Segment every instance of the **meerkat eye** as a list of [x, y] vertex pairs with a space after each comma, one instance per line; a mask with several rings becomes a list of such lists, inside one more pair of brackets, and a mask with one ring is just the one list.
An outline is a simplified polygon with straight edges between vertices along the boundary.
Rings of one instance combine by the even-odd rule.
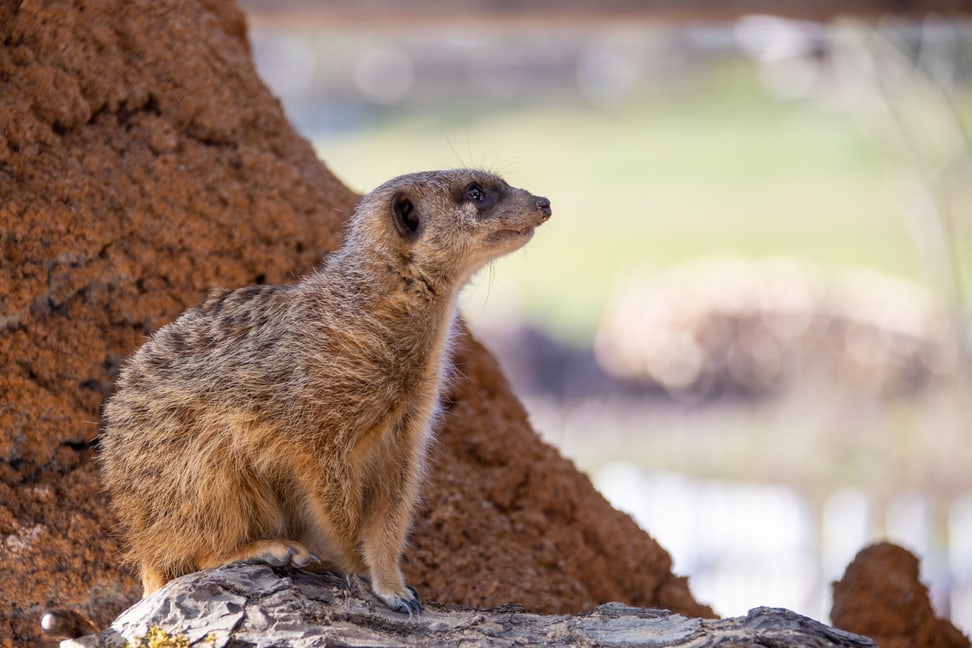
[[472, 183], [466, 190], [466, 199], [476, 202], [480, 202], [484, 198], [485, 194], [481, 187], [477, 183]]

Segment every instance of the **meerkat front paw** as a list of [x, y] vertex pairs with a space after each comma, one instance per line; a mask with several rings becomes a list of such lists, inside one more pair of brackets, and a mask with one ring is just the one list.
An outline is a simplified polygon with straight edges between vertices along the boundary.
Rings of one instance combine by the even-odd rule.
[[381, 591], [372, 584], [371, 587], [373, 593], [390, 609], [396, 612], [406, 613], [410, 616], [420, 614], [423, 610], [422, 604], [415, 589], [409, 585], [405, 585], [405, 590], [397, 592], [385, 592]]

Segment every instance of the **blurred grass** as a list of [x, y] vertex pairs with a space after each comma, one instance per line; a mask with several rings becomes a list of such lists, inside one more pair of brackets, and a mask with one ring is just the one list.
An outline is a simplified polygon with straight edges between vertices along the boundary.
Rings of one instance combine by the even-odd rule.
[[616, 277], [638, 268], [661, 269], [691, 259], [719, 254], [800, 257], [830, 270], [858, 266], [922, 280], [923, 272], [903, 215], [908, 198], [900, 168], [879, 144], [867, 139], [847, 107], [818, 100], [785, 100], [762, 88], [752, 67], [737, 63], [714, 66], [612, 109], [542, 102], [494, 112], [465, 108], [377, 119], [374, 130], [316, 140], [317, 152], [343, 181], [362, 192], [395, 175], [416, 170], [471, 165], [497, 170], [513, 184], [551, 198], [555, 214], [525, 250], [497, 263], [493, 272], [480, 276], [464, 303], [476, 312], [489, 300], [519, 302], [526, 317], [568, 342], [581, 343], [592, 333]]
[[[534, 102], [496, 112], [455, 105], [438, 111], [400, 116], [379, 113], [373, 130], [315, 141], [319, 154], [341, 179], [362, 193], [394, 175], [422, 169], [470, 165], [495, 169], [514, 184], [551, 198], [554, 215], [529, 245], [476, 278], [463, 306], [474, 327], [489, 317], [504, 317], [508, 303], [516, 304], [531, 322], [578, 346], [588, 345], [615, 281], [633, 271], [663, 271], [673, 265], [713, 255], [802, 258], [833, 274], [857, 266], [932, 283], [913, 232], [930, 226], [915, 216], [914, 171], [894, 148], [892, 131], [870, 140], [879, 125], [834, 98], [790, 100], [771, 95], [759, 82], [754, 67], [732, 62], [705, 67], [615, 108], [597, 108], [575, 103]], [[867, 537], [888, 535], [890, 527], [882, 517], [894, 495], [911, 490], [929, 496], [932, 508], [941, 514], [953, 499], [969, 490], [968, 393], [963, 384], [947, 383], [900, 401], [867, 400], [832, 383], [810, 381], [767, 402], [719, 403], [704, 407], [590, 399], [579, 403], [526, 397], [534, 426], [590, 475], [619, 460], [649, 471], [670, 471], [700, 478], [789, 484], [809, 500], [817, 514], [837, 487], [859, 488], [867, 494], [875, 519], [868, 521]], [[955, 226], [954, 242], [963, 258], [965, 277], [972, 277], [972, 221]], [[944, 565], [941, 546], [930, 545], [926, 558]], [[930, 526], [937, 539], [947, 537], [940, 518]], [[961, 97], [962, 114], [972, 116], [972, 96]], [[957, 216], [967, 217], [960, 199], [953, 207]]]

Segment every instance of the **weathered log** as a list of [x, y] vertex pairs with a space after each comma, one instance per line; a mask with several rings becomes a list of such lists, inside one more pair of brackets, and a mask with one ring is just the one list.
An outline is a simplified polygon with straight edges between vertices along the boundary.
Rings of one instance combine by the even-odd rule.
[[113, 648], [132, 645], [227, 646], [287, 646], [297, 648], [328, 645], [411, 646], [494, 646], [521, 645], [568, 646], [647, 646], [658, 647], [771, 646], [775, 648], [857, 647], [876, 646], [870, 639], [839, 630], [782, 608], [758, 607], [745, 616], [718, 620], [685, 617], [669, 611], [631, 607], [611, 602], [579, 616], [526, 614], [517, 605], [479, 609], [427, 603], [424, 613], [411, 617], [390, 611], [369, 593], [364, 583], [326, 573], [315, 574], [257, 564], [236, 564], [181, 577], [120, 615], [110, 628], [99, 634], [63, 642], [61, 648]]

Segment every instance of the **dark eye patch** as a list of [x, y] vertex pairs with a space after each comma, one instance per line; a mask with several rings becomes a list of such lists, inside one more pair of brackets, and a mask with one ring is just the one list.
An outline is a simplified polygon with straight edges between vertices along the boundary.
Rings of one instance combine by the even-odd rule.
[[471, 183], [466, 189], [465, 194], [466, 199], [477, 203], [482, 201], [486, 196], [485, 192], [479, 184], [475, 183]]

